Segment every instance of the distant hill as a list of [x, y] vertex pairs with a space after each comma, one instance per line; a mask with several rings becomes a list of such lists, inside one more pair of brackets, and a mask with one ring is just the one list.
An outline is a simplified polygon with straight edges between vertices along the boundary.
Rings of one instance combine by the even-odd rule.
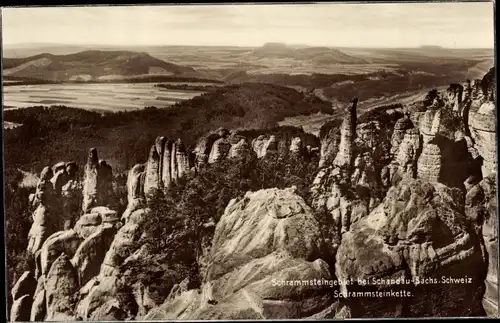
[[307, 60], [317, 64], [362, 64], [367, 62], [365, 60], [357, 57], [351, 56], [335, 48], [323, 47], [308, 47], [290, 46], [280, 43], [268, 43], [250, 52], [249, 55], [255, 58], [287, 58], [299, 60]]
[[489, 59], [494, 59], [494, 49], [460, 49], [448, 48], [437, 46], [423, 46], [415, 48], [339, 48], [346, 54], [362, 58], [371, 63], [388, 63], [401, 64], [421, 62], [427, 62], [431, 61], [437, 63], [454, 63], [464, 61], [477, 61]]
[[57, 55], [46, 53], [23, 58], [3, 58], [3, 76], [10, 77], [36, 79], [55, 81], [84, 81], [114, 79], [139, 75], [158, 75], [192, 77], [196, 77], [197, 73], [193, 68], [166, 62], [153, 57], [143, 52], [87, 50], [72, 54], [64, 55]]

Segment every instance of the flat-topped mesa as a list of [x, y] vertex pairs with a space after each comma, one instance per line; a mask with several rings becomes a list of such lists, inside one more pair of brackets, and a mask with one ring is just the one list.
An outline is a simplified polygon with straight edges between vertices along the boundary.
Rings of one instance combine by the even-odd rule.
[[359, 99], [355, 98], [351, 101], [351, 105], [349, 109], [349, 115], [344, 118], [341, 128], [341, 137], [340, 141], [339, 150], [333, 162], [334, 166], [347, 166], [349, 169], [352, 165], [353, 159], [353, 155], [354, 141], [356, 134], [356, 130], [357, 116], [356, 109], [358, 100]]
[[98, 159], [97, 149], [91, 148], [89, 151], [87, 162], [84, 169], [83, 190], [83, 198], [82, 209], [85, 214], [94, 207], [108, 204], [110, 195], [112, 192], [112, 168], [104, 161]]

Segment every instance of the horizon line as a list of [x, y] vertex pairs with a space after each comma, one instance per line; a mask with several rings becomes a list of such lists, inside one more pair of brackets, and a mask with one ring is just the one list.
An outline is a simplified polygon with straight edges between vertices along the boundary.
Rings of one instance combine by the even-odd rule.
[[297, 44], [275, 41], [277, 42], [267, 42], [260, 45], [235, 45], [227, 44], [221, 45], [215, 44], [209, 45], [205, 44], [201, 45], [189, 44], [139, 44], [135, 45], [131, 44], [99, 44], [91, 43], [87, 44], [67, 43], [2, 43], [2, 47], [9, 46], [59, 46], [82, 47], [88, 46], [91, 47], [228, 47], [251, 48], [257, 48], [262, 47], [268, 44], [279, 44], [291, 47], [296, 46], [313, 47], [342, 48], [376, 49], [414, 49], [430, 47], [445, 49], [477, 49], [494, 50], [494, 47], [447, 47], [439, 45], [435, 45], [429, 44], [409, 47], [401, 46], [402, 47], [394, 46], [384, 46], [380, 47], [366, 46], [327, 45]]

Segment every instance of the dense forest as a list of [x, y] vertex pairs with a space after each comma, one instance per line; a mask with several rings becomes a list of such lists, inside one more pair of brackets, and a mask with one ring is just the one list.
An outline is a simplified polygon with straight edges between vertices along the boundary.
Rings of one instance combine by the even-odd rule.
[[63, 161], [73, 160], [81, 165], [85, 163], [88, 149], [94, 147], [98, 149], [100, 156], [111, 164], [116, 172], [121, 172], [130, 168], [135, 164], [144, 162], [150, 147], [156, 137], [160, 135], [175, 139], [181, 138], [187, 147], [192, 147], [198, 138], [210, 131], [223, 127], [230, 129], [266, 129], [276, 127], [278, 122], [287, 117], [321, 112], [326, 113], [332, 112], [330, 104], [315, 97], [308, 96], [289, 88], [263, 84], [243, 84], [221, 88], [214, 92], [204, 94], [187, 101], [180, 102], [166, 109], [151, 107], [130, 112], [100, 113], [61, 106], [48, 108], [39, 106], [30, 108], [6, 110], [3, 115], [5, 121], [23, 124], [25, 126], [5, 131], [4, 147], [5, 151], [5, 163], [8, 167], [21, 168], [39, 173], [44, 166]]

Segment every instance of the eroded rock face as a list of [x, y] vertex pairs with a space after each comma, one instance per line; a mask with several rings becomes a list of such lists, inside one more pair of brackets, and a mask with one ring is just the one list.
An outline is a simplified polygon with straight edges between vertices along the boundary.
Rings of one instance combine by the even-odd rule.
[[27, 253], [33, 257], [48, 237], [59, 229], [59, 220], [56, 213], [57, 201], [52, 182], [49, 180], [53, 177], [53, 173], [50, 167], [46, 167], [41, 171], [40, 179], [37, 185], [34, 201], [36, 208], [32, 216], [33, 218], [33, 223], [28, 236], [28, 242]]
[[[208, 279], [212, 280], [245, 263], [252, 259], [261, 257], [278, 249], [288, 250], [295, 257], [305, 259], [318, 259], [322, 241], [318, 225], [309, 208], [302, 199], [294, 193], [293, 189], [282, 190], [274, 189], [268, 189], [246, 194], [244, 199], [240, 201], [231, 200], [217, 226], [213, 240], [211, 260], [214, 264], [209, 268]], [[261, 228], [267, 228], [264, 232], [256, 234]], [[300, 239], [296, 236], [296, 232], [302, 232]]]
[[340, 141], [340, 131], [335, 127], [331, 127], [327, 132], [323, 138], [321, 138], [320, 157], [319, 167], [321, 168], [330, 165], [333, 161], [338, 152]]
[[[340, 280], [361, 279], [372, 280], [376, 278], [391, 279], [408, 279], [407, 284], [401, 285], [392, 284], [363, 287], [348, 285], [343, 286], [343, 292], [360, 290], [367, 291], [384, 290], [388, 288], [395, 290], [409, 290], [412, 294], [412, 298], [395, 298], [388, 307], [386, 298], [365, 298], [353, 300], [349, 305], [354, 317], [437, 316], [461, 315], [466, 316], [480, 315], [481, 310], [479, 306], [483, 290], [481, 277], [485, 267], [481, 256], [479, 239], [462, 214], [463, 197], [458, 189], [451, 189], [441, 184], [411, 179], [407, 179], [390, 189], [383, 203], [367, 216], [352, 226], [350, 231], [344, 234], [337, 254], [336, 275]], [[472, 283], [457, 285], [442, 283], [442, 276], [451, 277], [471, 277]], [[435, 280], [434, 284], [414, 285], [413, 278]]]
[[72, 265], [68, 256], [63, 254], [56, 259], [46, 277], [45, 286], [47, 310], [47, 316], [46, 320], [70, 320], [74, 317], [74, 313], [76, 302], [76, 295], [78, 291], [78, 282], [76, 270]]
[[496, 158], [497, 154], [496, 145], [496, 111], [495, 102], [489, 101], [482, 104], [478, 110], [469, 112], [469, 124], [471, 136], [475, 143], [475, 147], [483, 159], [482, 168], [483, 177], [487, 177], [491, 173], [496, 172], [497, 164]]
[[53, 263], [62, 253], [70, 257], [74, 255], [78, 247], [83, 240], [74, 230], [69, 230], [67, 231], [60, 231], [50, 236], [46, 241], [43, 246], [41, 250], [41, 263], [42, 275], [46, 275], [49, 271]]
[[356, 134], [356, 127], [357, 119], [356, 115], [357, 99], [353, 99], [352, 105], [349, 110], [349, 114], [344, 120], [341, 127], [341, 136], [339, 148], [339, 151], [334, 160], [333, 163], [335, 166], [342, 167], [346, 166], [349, 167], [352, 165], [354, 156], [353, 150], [354, 146], [354, 142]]
[[218, 138], [213, 144], [212, 149], [209, 156], [208, 163], [210, 164], [215, 163], [224, 159], [227, 158], [228, 155], [231, 148], [231, 144], [227, 138]]
[[423, 148], [418, 160], [417, 172], [419, 177], [427, 181], [432, 181], [439, 182], [442, 164], [442, 157], [441, 148], [438, 144], [436, 136], [438, 135], [441, 119], [441, 110], [439, 109], [431, 109], [427, 110], [419, 124], [423, 140]]
[[160, 168], [159, 155], [156, 149], [156, 145], [153, 145], [150, 150], [149, 156], [148, 160], [146, 164], [145, 174], [144, 189], [144, 193], [147, 198], [153, 196], [156, 191], [160, 189]]
[[98, 227], [98, 229], [83, 241], [75, 252], [71, 262], [78, 272], [79, 285], [83, 286], [92, 278], [98, 275], [106, 253], [110, 246], [114, 238], [117, 231], [116, 227], [110, 224], [106, 224]]
[[331, 279], [329, 268], [325, 261], [319, 258], [323, 242], [319, 226], [311, 211], [302, 198], [295, 194], [294, 188], [284, 189], [270, 189], [247, 193], [243, 199], [230, 201], [216, 228], [207, 273], [200, 291], [188, 290], [167, 299], [164, 304], [151, 310], [144, 318], [149, 319], [258, 319], [297, 318], [306, 317], [322, 311], [330, 306], [333, 301], [330, 286], [284, 286], [288, 280]]
[[246, 138], [242, 138], [236, 143], [231, 145], [228, 155], [229, 158], [242, 158], [251, 154], [252, 153], [250, 145], [247, 140]]
[[487, 272], [485, 282], [486, 289], [483, 298], [482, 304], [488, 316], [498, 316], [498, 226], [498, 209], [496, 193], [496, 177], [492, 174], [487, 177], [477, 184], [471, 187], [467, 192], [465, 204], [465, 211], [467, 216], [472, 222], [476, 224], [478, 234], [483, 237], [484, 253], [484, 258], [487, 265]]
[[112, 193], [112, 168], [104, 161], [98, 159], [97, 149], [93, 148], [90, 151], [84, 171], [83, 190], [83, 199], [82, 208], [84, 213], [87, 213], [91, 208], [109, 203], [109, 197]]
[[11, 291], [12, 299], [15, 300], [20, 298], [24, 295], [29, 295], [33, 296], [37, 285], [37, 282], [31, 271], [25, 271], [18, 280], [14, 286]]
[[397, 121], [394, 126], [394, 129], [393, 134], [391, 138], [391, 154], [396, 155], [398, 154], [400, 145], [404, 139], [407, 130], [413, 128], [414, 126], [408, 116], [405, 116]]
[[26, 322], [30, 320], [30, 312], [32, 301], [31, 296], [29, 295], [23, 295], [23, 296], [15, 300], [12, 305], [11, 310], [10, 317], [10, 321], [22, 321]]

